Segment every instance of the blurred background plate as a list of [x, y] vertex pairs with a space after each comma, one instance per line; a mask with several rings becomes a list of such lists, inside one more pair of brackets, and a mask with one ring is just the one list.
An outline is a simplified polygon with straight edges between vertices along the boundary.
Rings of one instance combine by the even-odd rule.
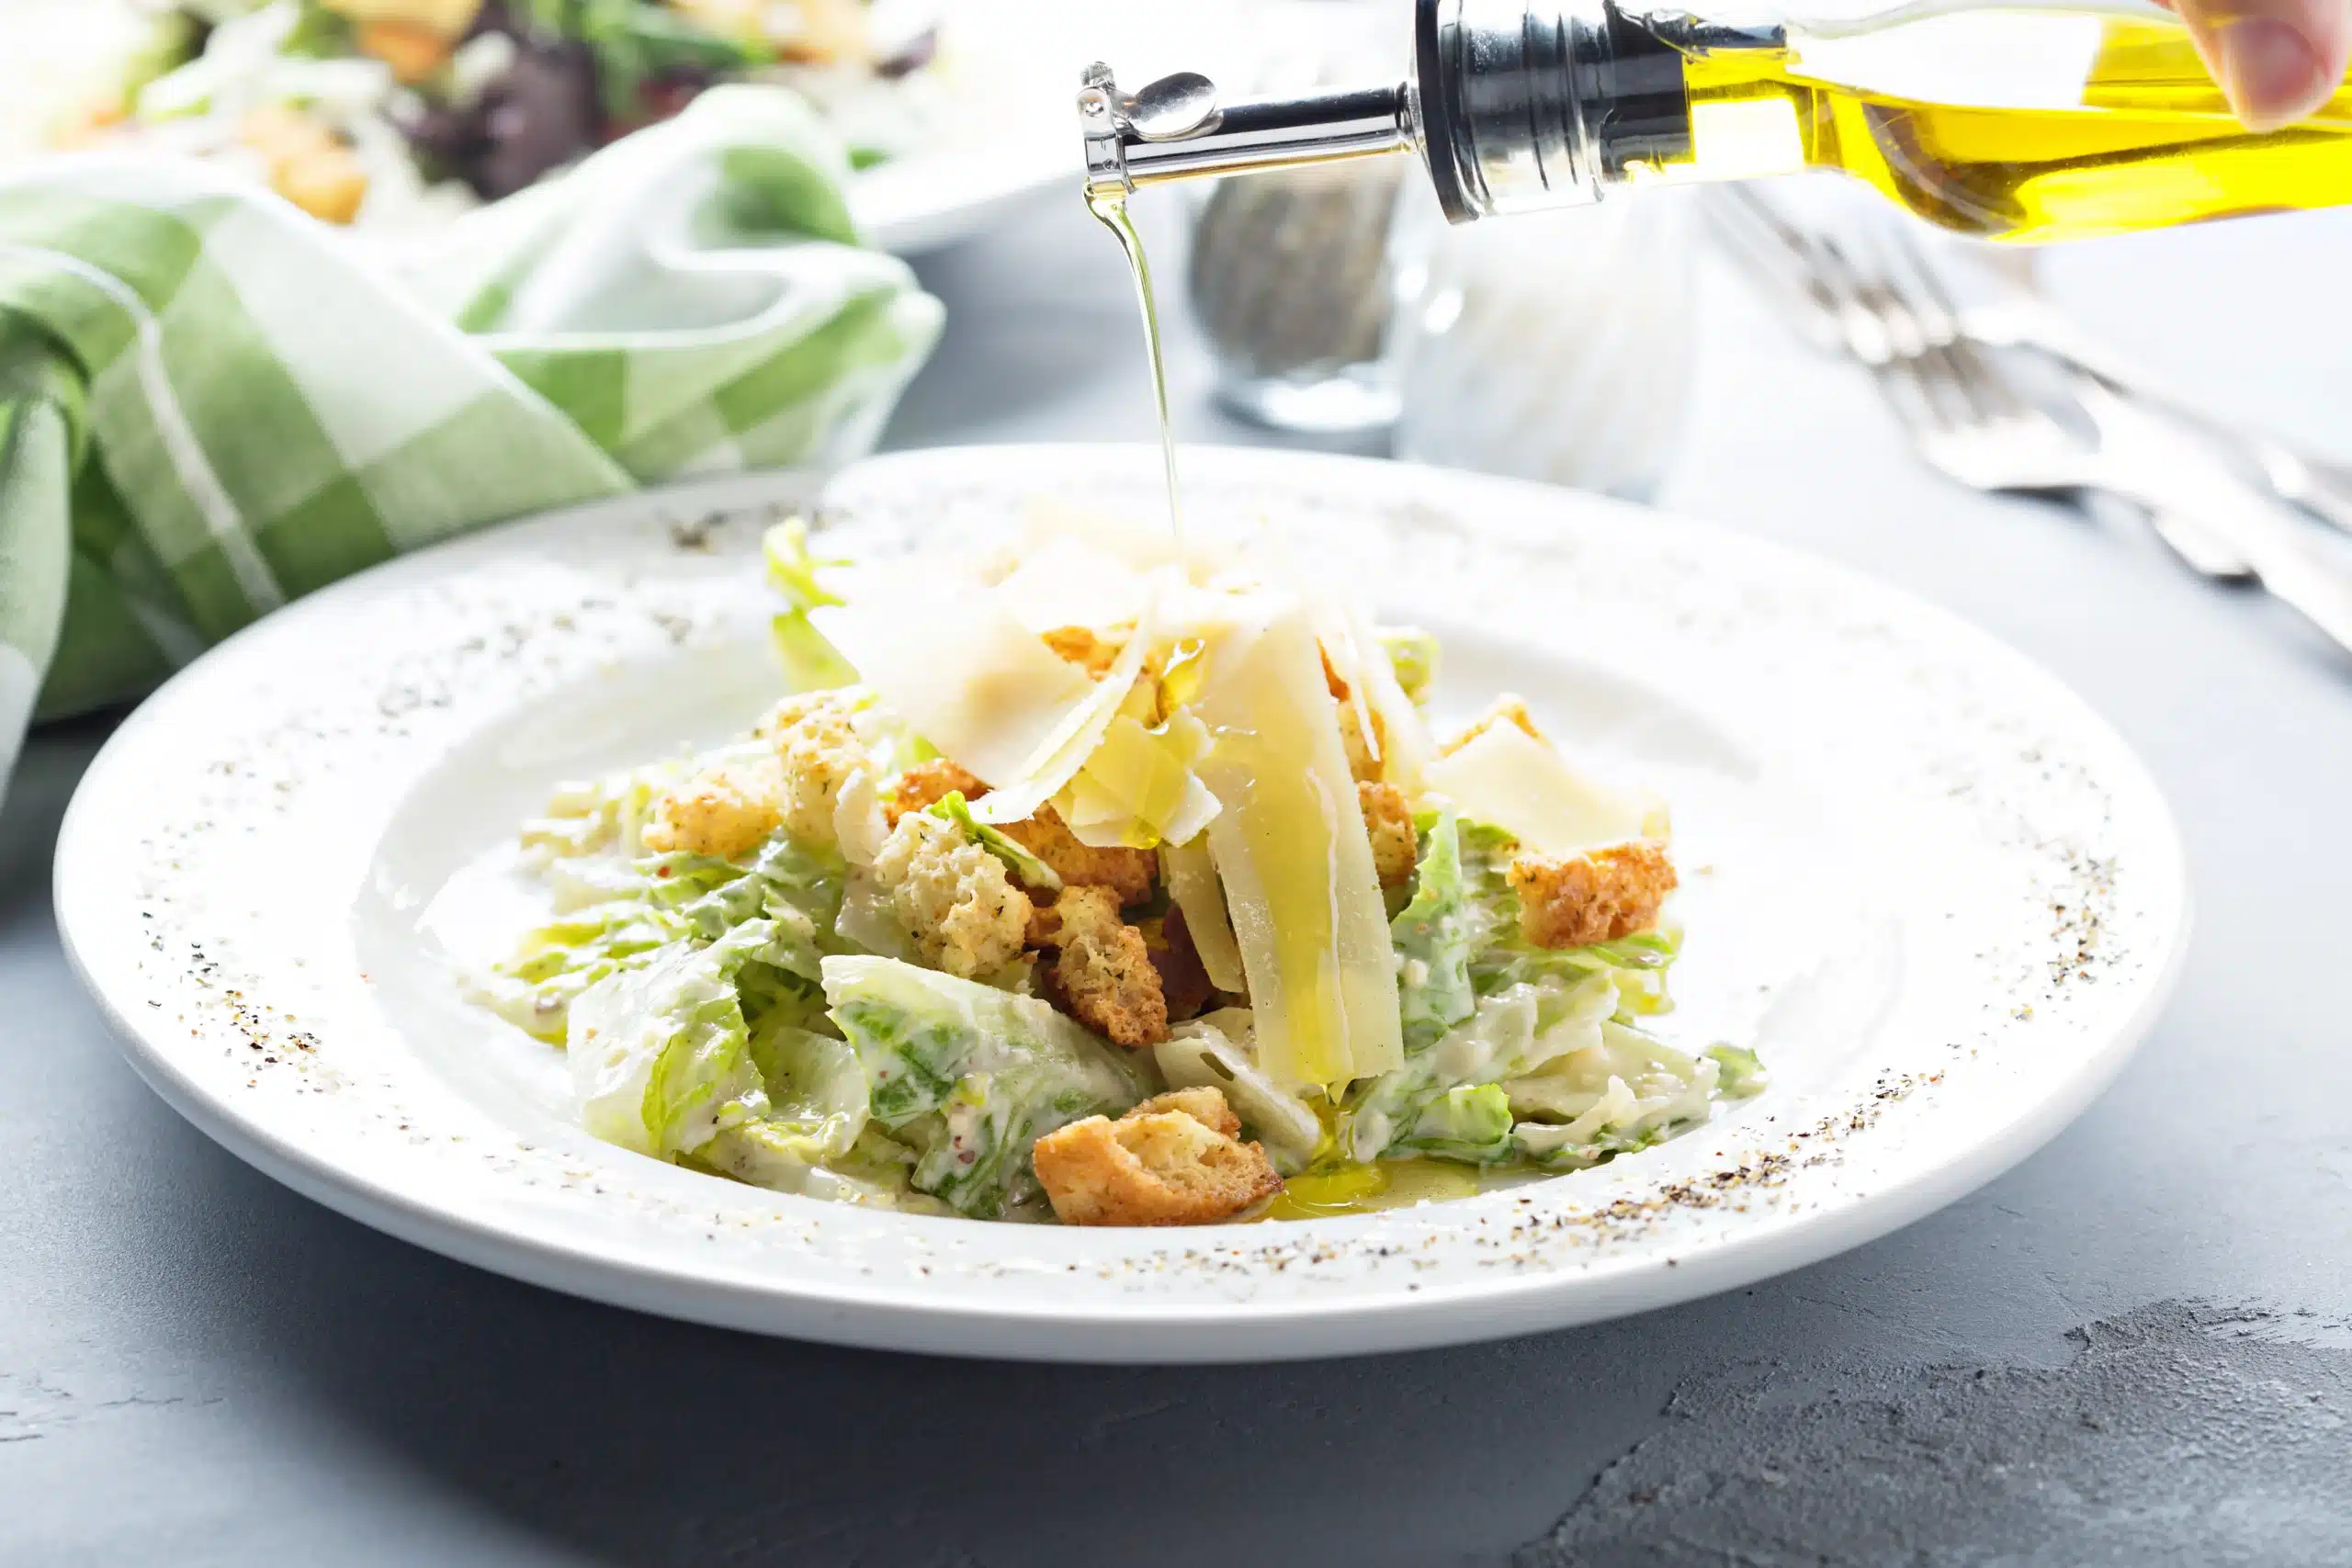
[[[1247, 0], [1217, 0], [1178, 6], [1100, 6], [1079, 0], [948, 0], [938, 94], [920, 107], [940, 122], [923, 148], [860, 173], [849, 187], [854, 211], [870, 243], [904, 255], [927, 253], [984, 232], [1010, 212], [1058, 186], [1075, 188], [1080, 164], [1073, 103], [1080, 71], [1104, 53], [1147, 72], [1210, 58], [1229, 62], [1250, 50], [1250, 30], [1231, 25]], [[134, 0], [0, 0], [0, 168], [42, 152], [48, 130], [88, 102], [142, 34]]]

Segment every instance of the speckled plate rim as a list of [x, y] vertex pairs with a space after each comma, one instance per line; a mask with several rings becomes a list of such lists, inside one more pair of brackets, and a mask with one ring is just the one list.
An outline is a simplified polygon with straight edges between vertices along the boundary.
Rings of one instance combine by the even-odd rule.
[[[2053, 1135], [2113, 1078], [2163, 1005], [2177, 975], [2189, 925], [2185, 867], [2177, 830], [2147, 773], [2107, 727], [2044, 672], [1955, 617], [1838, 567], [1721, 530], [1540, 487], [1350, 459], [1272, 453], [1198, 451], [1189, 470], [1227, 486], [1300, 494], [1377, 491], [1404, 507], [1449, 506], [1465, 516], [1520, 512], [1575, 521], [1595, 538], [1629, 525], [1735, 576], [1761, 567], [1804, 581], [1833, 602], [1854, 602], [1990, 671], [1996, 688], [2021, 682], [2099, 762], [2101, 784], [2131, 807], [2143, 919], [2127, 995], [2103, 1013], [2098, 1038], [2007, 1117], [1866, 1191], [1745, 1219], [1690, 1245], [1597, 1247], [1566, 1268], [1537, 1263], [1424, 1288], [1345, 1288], [1310, 1298], [1160, 1302], [1092, 1289], [1082, 1276], [1056, 1281], [1061, 1299], [962, 1302], [941, 1291], [824, 1282], [820, 1289], [732, 1269], [681, 1269], [631, 1266], [595, 1244], [489, 1220], [372, 1179], [254, 1114], [187, 1069], [186, 1045], [141, 1002], [125, 938], [129, 899], [89, 874], [109, 840], [91, 804], [120, 769], [132, 766], [180, 693], [254, 644], [290, 637], [364, 599], [560, 532], [749, 508], [807, 495], [806, 479], [770, 475], [609, 503], [517, 525], [402, 560], [322, 592], [221, 646], [130, 716], [94, 763], [62, 829], [55, 871], [60, 930], [72, 963], [114, 1022], [139, 1073], [199, 1129], [268, 1175], [347, 1215], [441, 1253], [536, 1283], [627, 1306], [741, 1328], [879, 1348], [1060, 1359], [1246, 1360], [1340, 1354], [1464, 1341], [1590, 1321], [1705, 1295], [1833, 1255], [1908, 1223], [1999, 1174]], [[1131, 478], [1155, 457], [1143, 449], [1063, 447], [914, 453], [853, 470], [849, 488], [969, 488], [966, 479], [1099, 467]], [[1321, 1244], [1347, 1255], [1392, 1222], [1372, 1216], [1292, 1227], [1305, 1273]], [[888, 1226], [955, 1227], [961, 1240], [990, 1227], [881, 1215]], [[1867, 1105], [1852, 1114], [1857, 1142], [1871, 1136], [1880, 1111]], [[1909, 1081], [1874, 1096], [1891, 1109], [1912, 1097]], [[787, 1210], [828, 1207], [760, 1194]]]

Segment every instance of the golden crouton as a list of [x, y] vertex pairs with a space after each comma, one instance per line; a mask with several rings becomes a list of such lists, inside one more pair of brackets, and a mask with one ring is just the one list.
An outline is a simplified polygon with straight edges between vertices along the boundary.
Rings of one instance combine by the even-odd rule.
[[1242, 1124], [1226, 1100], [1222, 1091], [1212, 1085], [1166, 1091], [1144, 1100], [1130, 1111], [1127, 1115], [1181, 1112], [1189, 1115], [1216, 1134], [1228, 1137], [1238, 1137]]
[[1032, 1162], [1057, 1217], [1065, 1224], [1090, 1225], [1169, 1225], [1210, 1224], [1231, 1217], [1280, 1190], [1282, 1182], [1260, 1144], [1238, 1142], [1238, 1122], [1216, 1089], [1195, 1089], [1156, 1097], [1114, 1122], [1099, 1115], [1069, 1124], [1035, 1141]]
[[449, 37], [416, 21], [388, 19], [360, 23], [354, 30], [353, 41], [361, 51], [389, 64], [396, 80], [405, 85], [414, 85], [434, 75], [450, 58], [453, 40]]
[[1479, 718], [1442, 746], [1440, 755], [1452, 755], [1499, 723], [1514, 726], [1539, 741], [1546, 739], [1534, 722], [1522, 699], [1513, 694], [1506, 694], [1498, 697]]
[[1010, 880], [1002, 862], [982, 847], [967, 841], [956, 825], [921, 812], [905, 816], [884, 842], [873, 868], [875, 877], [890, 897], [892, 908], [922, 958], [934, 966], [966, 978], [992, 972], [1020, 955], [1034, 910], [1029, 897]]
[[1351, 776], [1362, 784], [1380, 779], [1386, 750], [1385, 728], [1377, 710], [1366, 705], [1360, 709], [1351, 684], [1336, 671], [1328, 653], [1318, 646], [1327, 689], [1338, 706], [1338, 722]]
[[326, 124], [301, 110], [280, 105], [265, 105], [250, 110], [239, 125], [238, 140], [257, 154], [264, 167], [266, 182], [275, 192], [311, 215], [329, 223], [348, 224], [356, 219], [368, 189], [368, 180], [354, 152]]
[[1067, 662], [1078, 665], [1085, 670], [1091, 677], [1099, 681], [1107, 674], [1122, 650], [1122, 643], [1106, 640], [1091, 628], [1071, 626], [1054, 628], [1042, 634], [1043, 639], [1054, 653]]
[[1115, 1043], [1132, 1049], [1155, 1044], [1168, 1038], [1169, 1016], [1160, 979], [1140, 931], [1123, 922], [1115, 895], [1102, 886], [1065, 886], [1049, 909], [1029, 922], [1031, 942], [1057, 951], [1055, 963], [1046, 975], [1048, 994], [1070, 1015]]
[[784, 820], [796, 838], [812, 845], [830, 846], [836, 841], [835, 813], [842, 791], [855, 774], [872, 766], [865, 746], [854, 727], [860, 696], [845, 690], [799, 694], [782, 702], [766, 716], [755, 733], [773, 742], [784, 779]]
[[888, 824], [895, 828], [900, 817], [909, 812], [925, 810], [950, 794], [960, 794], [968, 801], [976, 800], [988, 790], [985, 783], [959, 765], [943, 757], [910, 766], [899, 776], [885, 809]]
[[768, 757], [751, 757], [715, 765], [678, 784], [654, 800], [642, 837], [643, 847], [654, 853], [681, 852], [733, 860], [744, 860], [784, 824], [784, 783], [780, 768]]
[[1159, 863], [1155, 852], [1124, 847], [1097, 848], [1080, 843], [1053, 807], [1046, 805], [1030, 819], [1002, 826], [1001, 830], [1053, 869], [1067, 886], [1107, 888], [1114, 894], [1121, 907], [1148, 901], [1154, 890]]
[[1511, 863], [1507, 878], [1521, 898], [1521, 929], [1525, 941], [1539, 947], [1561, 949], [1616, 940], [1654, 927], [1663, 898], [1679, 882], [1664, 844], [1655, 840], [1641, 839], [1594, 848], [1574, 857], [1555, 860], [1523, 854]]
[[1411, 811], [1402, 792], [1393, 784], [1359, 782], [1357, 791], [1360, 808], [1369, 836], [1377, 876], [1383, 887], [1401, 886], [1412, 877], [1417, 859], [1417, 841]]

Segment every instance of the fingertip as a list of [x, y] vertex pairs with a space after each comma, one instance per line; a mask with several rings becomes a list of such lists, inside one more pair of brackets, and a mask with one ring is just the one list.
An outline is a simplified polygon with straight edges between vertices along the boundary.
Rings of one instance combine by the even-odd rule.
[[2326, 100], [2335, 86], [2311, 40], [2290, 24], [2268, 17], [2243, 17], [2222, 22], [2215, 31], [2222, 86], [2240, 119], [2251, 130], [2264, 131], [2278, 129], [2306, 117]]

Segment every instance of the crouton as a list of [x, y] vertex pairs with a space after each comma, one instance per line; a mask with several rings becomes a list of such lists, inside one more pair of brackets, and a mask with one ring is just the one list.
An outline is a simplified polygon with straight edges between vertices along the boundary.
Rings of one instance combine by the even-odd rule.
[[1155, 852], [1124, 847], [1096, 848], [1081, 843], [1052, 806], [1045, 806], [1032, 818], [1002, 826], [1001, 830], [1052, 868], [1067, 886], [1103, 887], [1112, 891], [1122, 907], [1143, 903], [1152, 896], [1159, 865]]
[[1197, 1016], [1216, 993], [1190, 934], [1182, 909], [1171, 904], [1162, 919], [1138, 923], [1149, 957], [1159, 975], [1168, 1017], [1172, 1023]]
[[673, 786], [654, 800], [642, 836], [643, 846], [654, 854], [680, 852], [740, 861], [747, 858], [784, 823], [784, 782], [780, 769], [771, 757], [756, 756], [713, 765]]
[[334, 224], [348, 224], [356, 219], [368, 190], [368, 179], [355, 152], [327, 124], [300, 109], [279, 105], [265, 105], [250, 110], [239, 125], [238, 140], [258, 156], [271, 189], [313, 217]]
[[1172, 1225], [1207, 1224], [1227, 1219], [1278, 1190], [1283, 1184], [1260, 1144], [1238, 1141], [1238, 1123], [1218, 1090], [1205, 1088], [1173, 1092], [1148, 1100], [1114, 1122], [1099, 1115], [1066, 1125], [1035, 1142], [1032, 1163], [1058, 1219], [1066, 1224], [1086, 1225]]
[[1033, 911], [1031, 900], [1009, 877], [1001, 860], [967, 839], [956, 825], [919, 811], [903, 817], [884, 842], [872, 871], [920, 955], [929, 964], [967, 979], [999, 968], [1020, 954]]
[[1663, 842], [1642, 838], [1594, 848], [1565, 860], [1521, 855], [1509, 867], [1508, 881], [1521, 897], [1521, 930], [1525, 941], [1539, 947], [1562, 949], [1616, 940], [1654, 927], [1663, 899], [1679, 883]]
[[1104, 639], [1094, 631], [1083, 626], [1069, 626], [1051, 629], [1042, 634], [1043, 639], [1053, 652], [1067, 662], [1081, 666], [1091, 677], [1099, 681], [1105, 676], [1122, 651], [1122, 643]]
[[1037, 945], [1056, 950], [1056, 960], [1046, 975], [1048, 995], [1070, 1015], [1115, 1043], [1132, 1049], [1155, 1044], [1168, 1037], [1169, 1013], [1159, 977], [1139, 929], [1123, 923], [1115, 895], [1102, 886], [1065, 886], [1048, 913], [1030, 922], [1029, 937]]
[[1359, 708], [1351, 684], [1338, 673], [1327, 651], [1318, 645], [1327, 688], [1338, 708], [1338, 723], [1351, 777], [1362, 783], [1376, 781], [1381, 777], [1386, 748], [1385, 727], [1378, 712], [1366, 705]]
[[1383, 887], [1401, 886], [1412, 878], [1417, 858], [1417, 840], [1410, 808], [1402, 792], [1393, 784], [1359, 782], [1357, 788], [1359, 806], [1370, 840], [1375, 869]]
[[386, 19], [360, 23], [354, 30], [354, 42], [361, 52], [386, 62], [400, 84], [412, 86], [429, 79], [448, 62], [454, 42], [450, 37], [417, 21]]
[[895, 829], [899, 818], [909, 812], [925, 810], [950, 794], [961, 794], [968, 803], [985, 794], [988, 786], [975, 775], [951, 761], [942, 758], [916, 764], [901, 773], [894, 785], [892, 798], [885, 805], [888, 824]]
[[[1159, 861], [1154, 852], [1120, 847], [1098, 849], [1080, 842], [1056, 810], [1048, 805], [1024, 821], [1001, 825], [1000, 829], [1054, 870], [1065, 885], [1109, 887], [1124, 907], [1148, 900], [1156, 886]], [[962, 793], [967, 801], [976, 802], [987, 794], [987, 784], [956, 763], [943, 759], [910, 767], [896, 781], [894, 799], [886, 807], [892, 826], [907, 812], [925, 809], [951, 792]]]
[[1507, 724], [1517, 728], [1538, 740], [1547, 739], [1534, 722], [1522, 699], [1513, 694], [1506, 694], [1498, 697], [1480, 717], [1441, 748], [1441, 755], [1452, 755], [1497, 725]]
[[1340, 704], [1338, 710], [1339, 727], [1351, 777], [1360, 783], [1376, 782], [1383, 774], [1386, 742], [1384, 724], [1377, 711], [1366, 709], [1371, 720], [1369, 738], [1363, 721], [1363, 716], [1351, 701]]
[[842, 792], [854, 776], [873, 765], [865, 743], [855, 731], [854, 718], [860, 702], [857, 694], [844, 691], [806, 693], [786, 699], [763, 719], [756, 733], [773, 743], [784, 780], [784, 822], [796, 838], [814, 846], [832, 846], [836, 840], [835, 814]]
[[1222, 1136], [1238, 1137], [1242, 1124], [1220, 1089], [1211, 1085], [1166, 1091], [1142, 1101], [1126, 1113], [1130, 1115], [1183, 1112]]

